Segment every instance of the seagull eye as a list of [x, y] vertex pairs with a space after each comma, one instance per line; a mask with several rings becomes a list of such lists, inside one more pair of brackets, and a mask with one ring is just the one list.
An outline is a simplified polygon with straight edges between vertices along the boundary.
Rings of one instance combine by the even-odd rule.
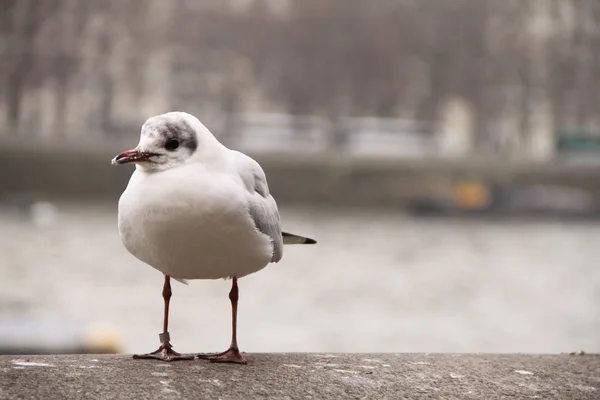
[[179, 141], [175, 139], [169, 139], [165, 144], [165, 149], [169, 151], [173, 151], [177, 149], [179, 146]]

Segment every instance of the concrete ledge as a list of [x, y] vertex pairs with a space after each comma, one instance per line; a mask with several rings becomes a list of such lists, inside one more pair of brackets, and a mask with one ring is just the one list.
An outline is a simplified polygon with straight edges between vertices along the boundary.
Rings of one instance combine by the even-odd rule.
[[600, 399], [600, 355], [551, 355], [429, 354], [278, 354], [246, 354], [249, 365], [214, 364], [204, 360], [184, 361], [168, 363], [149, 360], [135, 360], [126, 355], [0, 356], [0, 399], [158, 399], [171, 398], [216, 399], [425, 399], [590, 399]]

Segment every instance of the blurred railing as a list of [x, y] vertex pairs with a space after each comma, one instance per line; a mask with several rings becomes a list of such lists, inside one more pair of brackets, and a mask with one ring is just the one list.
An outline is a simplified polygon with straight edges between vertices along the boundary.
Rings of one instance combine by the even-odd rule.
[[405, 157], [415, 157], [434, 156], [438, 150], [434, 128], [430, 123], [403, 119], [364, 117], [341, 117], [334, 121], [318, 116], [296, 116], [284, 114], [263, 113], [259, 114], [223, 114], [207, 123], [220, 140], [227, 145], [249, 151], [259, 151], [263, 153], [276, 152], [295, 152], [316, 153], [330, 151], [338, 151], [356, 155], [381, 155]]
[[[299, 116], [271, 113], [240, 114], [225, 113], [215, 114], [202, 121], [220, 141], [229, 147], [253, 153], [287, 153], [318, 154], [328, 152], [336, 152], [359, 156], [382, 156], [406, 158], [433, 157], [440, 154], [437, 136], [432, 123], [392, 118], [358, 117], [341, 117], [334, 121], [318, 116]], [[98, 130], [87, 131], [83, 134], [50, 133], [45, 135], [23, 132], [18, 135], [0, 135], [0, 145], [5, 147], [16, 146], [27, 149], [41, 147], [92, 151], [108, 148], [112, 150], [134, 145], [138, 140], [141, 124], [136, 125], [128, 124], [113, 124], [110, 131]]]

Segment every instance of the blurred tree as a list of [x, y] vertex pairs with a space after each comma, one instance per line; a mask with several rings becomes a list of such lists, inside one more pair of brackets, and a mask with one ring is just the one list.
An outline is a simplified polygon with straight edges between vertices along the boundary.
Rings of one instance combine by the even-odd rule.
[[[61, 132], [71, 129], [69, 120], [89, 120], [89, 125], [103, 131], [117, 130], [122, 120], [135, 123], [146, 114], [169, 107], [199, 112], [203, 117], [222, 112], [280, 111], [296, 115], [317, 114], [335, 123], [345, 115], [395, 117], [435, 121], [450, 98], [469, 105], [474, 119], [477, 147], [486, 147], [499, 129], [509, 133], [517, 143], [525, 142], [532, 128], [530, 117], [541, 101], [549, 104], [557, 126], [570, 124], [589, 125], [599, 122], [600, 81], [595, 78], [600, 67], [600, 0], [450, 0], [297, 0], [275, 10], [271, 1], [234, 2], [178, 0], [168, 3], [157, 0], [0, 0], [0, 39], [3, 50], [0, 60], [1, 108], [13, 130], [23, 123], [23, 95], [54, 87], [54, 131]], [[514, 120], [509, 127], [498, 128], [505, 120]]]
[[28, 85], [36, 86], [42, 80], [42, 76], [32, 76], [34, 65], [36, 43], [40, 31], [46, 18], [53, 13], [60, 0], [50, 0], [40, 3], [34, 0], [0, 0], [0, 31], [6, 46], [2, 56], [3, 62], [3, 91], [6, 104], [6, 119], [11, 130], [16, 131], [20, 121], [22, 101], [22, 97]]

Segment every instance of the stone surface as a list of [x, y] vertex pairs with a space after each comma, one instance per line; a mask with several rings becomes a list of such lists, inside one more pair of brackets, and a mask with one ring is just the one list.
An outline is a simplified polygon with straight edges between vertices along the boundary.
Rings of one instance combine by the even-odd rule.
[[246, 354], [249, 365], [214, 364], [203, 360], [183, 361], [169, 363], [149, 360], [134, 360], [128, 355], [108, 355], [0, 356], [0, 399], [169, 399], [173, 398], [208, 399], [444, 399], [600, 399], [600, 355], [508, 355], [474, 354], [345, 354], [275, 353], [271, 354]]

